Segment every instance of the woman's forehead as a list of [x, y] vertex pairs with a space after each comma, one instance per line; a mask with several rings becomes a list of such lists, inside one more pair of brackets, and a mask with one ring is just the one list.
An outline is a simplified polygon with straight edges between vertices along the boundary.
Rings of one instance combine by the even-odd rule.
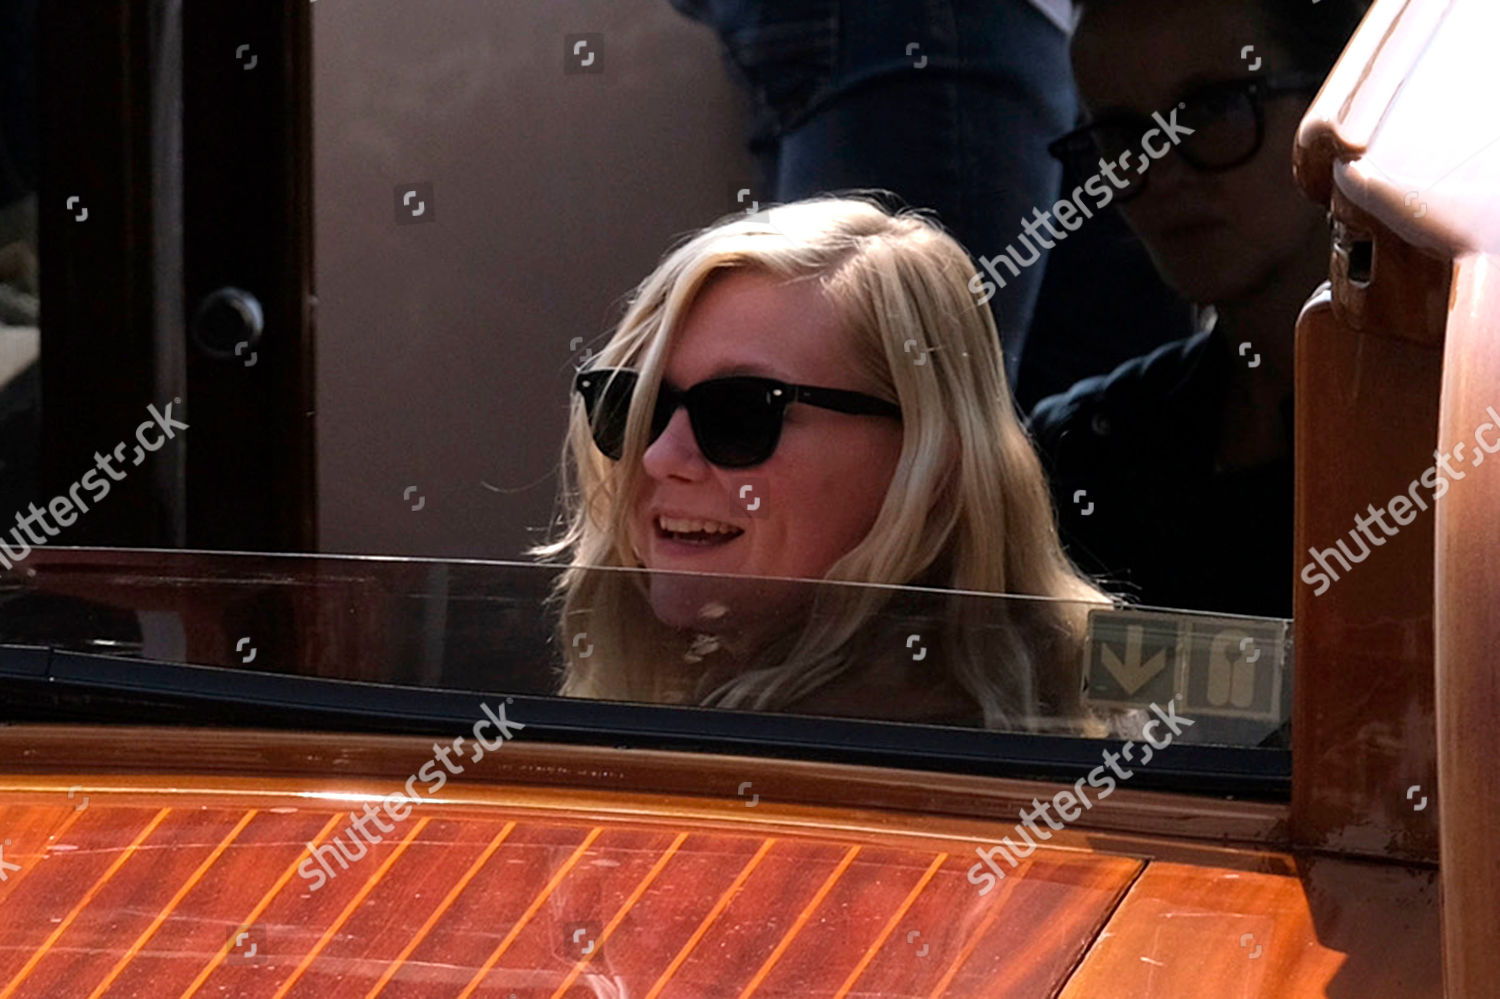
[[852, 342], [839, 321], [836, 310], [817, 281], [783, 279], [763, 272], [738, 271], [716, 276], [700, 291], [681, 319], [668, 351], [666, 377], [675, 383], [686, 384], [730, 374], [759, 374], [796, 382], [825, 376], [849, 367]]

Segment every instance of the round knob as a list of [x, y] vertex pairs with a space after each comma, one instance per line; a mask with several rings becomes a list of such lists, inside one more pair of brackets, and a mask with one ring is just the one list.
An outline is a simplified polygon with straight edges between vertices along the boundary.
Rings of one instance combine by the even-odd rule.
[[264, 312], [256, 296], [237, 288], [226, 287], [215, 291], [204, 298], [195, 312], [190, 327], [193, 339], [204, 352], [218, 359], [233, 359], [259, 342], [264, 329]]

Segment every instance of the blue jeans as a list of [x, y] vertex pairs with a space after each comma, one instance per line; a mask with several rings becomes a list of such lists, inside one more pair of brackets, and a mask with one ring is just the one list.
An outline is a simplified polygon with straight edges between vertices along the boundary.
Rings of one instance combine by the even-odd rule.
[[[862, 188], [888, 188], [911, 206], [931, 209], [974, 258], [996, 254], [1014, 240], [1033, 207], [1050, 207], [1059, 192], [1060, 166], [1045, 152], [1047, 143], [1073, 126], [1076, 109], [1065, 34], [1025, 0], [670, 0], [680, 12], [714, 27], [753, 98], [754, 116], [750, 148], [760, 167], [762, 200], [790, 201], [823, 192]], [[991, 301], [1010, 375], [1013, 379], [1044, 271], [1036, 265], [998, 291]]]

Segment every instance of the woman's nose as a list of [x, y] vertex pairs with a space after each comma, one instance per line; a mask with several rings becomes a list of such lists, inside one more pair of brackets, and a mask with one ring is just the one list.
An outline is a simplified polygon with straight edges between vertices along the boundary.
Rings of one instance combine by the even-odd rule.
[[686, 407], [679, 407], [672, 415], [667, 426], [658, 438], [648, 445], [643, 456], [643, 466], [648, 475], [658, 480], [673, 477], [689, 479], [700, 479], [707, 473], [708, 465], [700, 452], [692, 430], [689, 414]]

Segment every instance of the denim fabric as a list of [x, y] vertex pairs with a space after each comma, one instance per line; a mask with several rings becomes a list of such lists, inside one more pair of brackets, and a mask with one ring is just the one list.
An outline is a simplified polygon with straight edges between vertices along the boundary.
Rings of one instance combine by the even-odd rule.
[[[912, 206], [931, 209], [976, 258], [996, 254], [1016, 237], [1033, 207], [1049, 207], [1057, 196], [1061, 170], [1044, 150], [1047, 143], [1073, 126], [1076, 110], [1064, 32], [1026, 0], [670, 0], [679, 11], [714, 28], [753, 100], [755, 114], [750, 145], [760, 167], [763, 200], [788, 201], [827, 191], [886, 187]], [[991, 301], [1012, 378], [1043, 275], [1040, 263], [999, 291]]]

